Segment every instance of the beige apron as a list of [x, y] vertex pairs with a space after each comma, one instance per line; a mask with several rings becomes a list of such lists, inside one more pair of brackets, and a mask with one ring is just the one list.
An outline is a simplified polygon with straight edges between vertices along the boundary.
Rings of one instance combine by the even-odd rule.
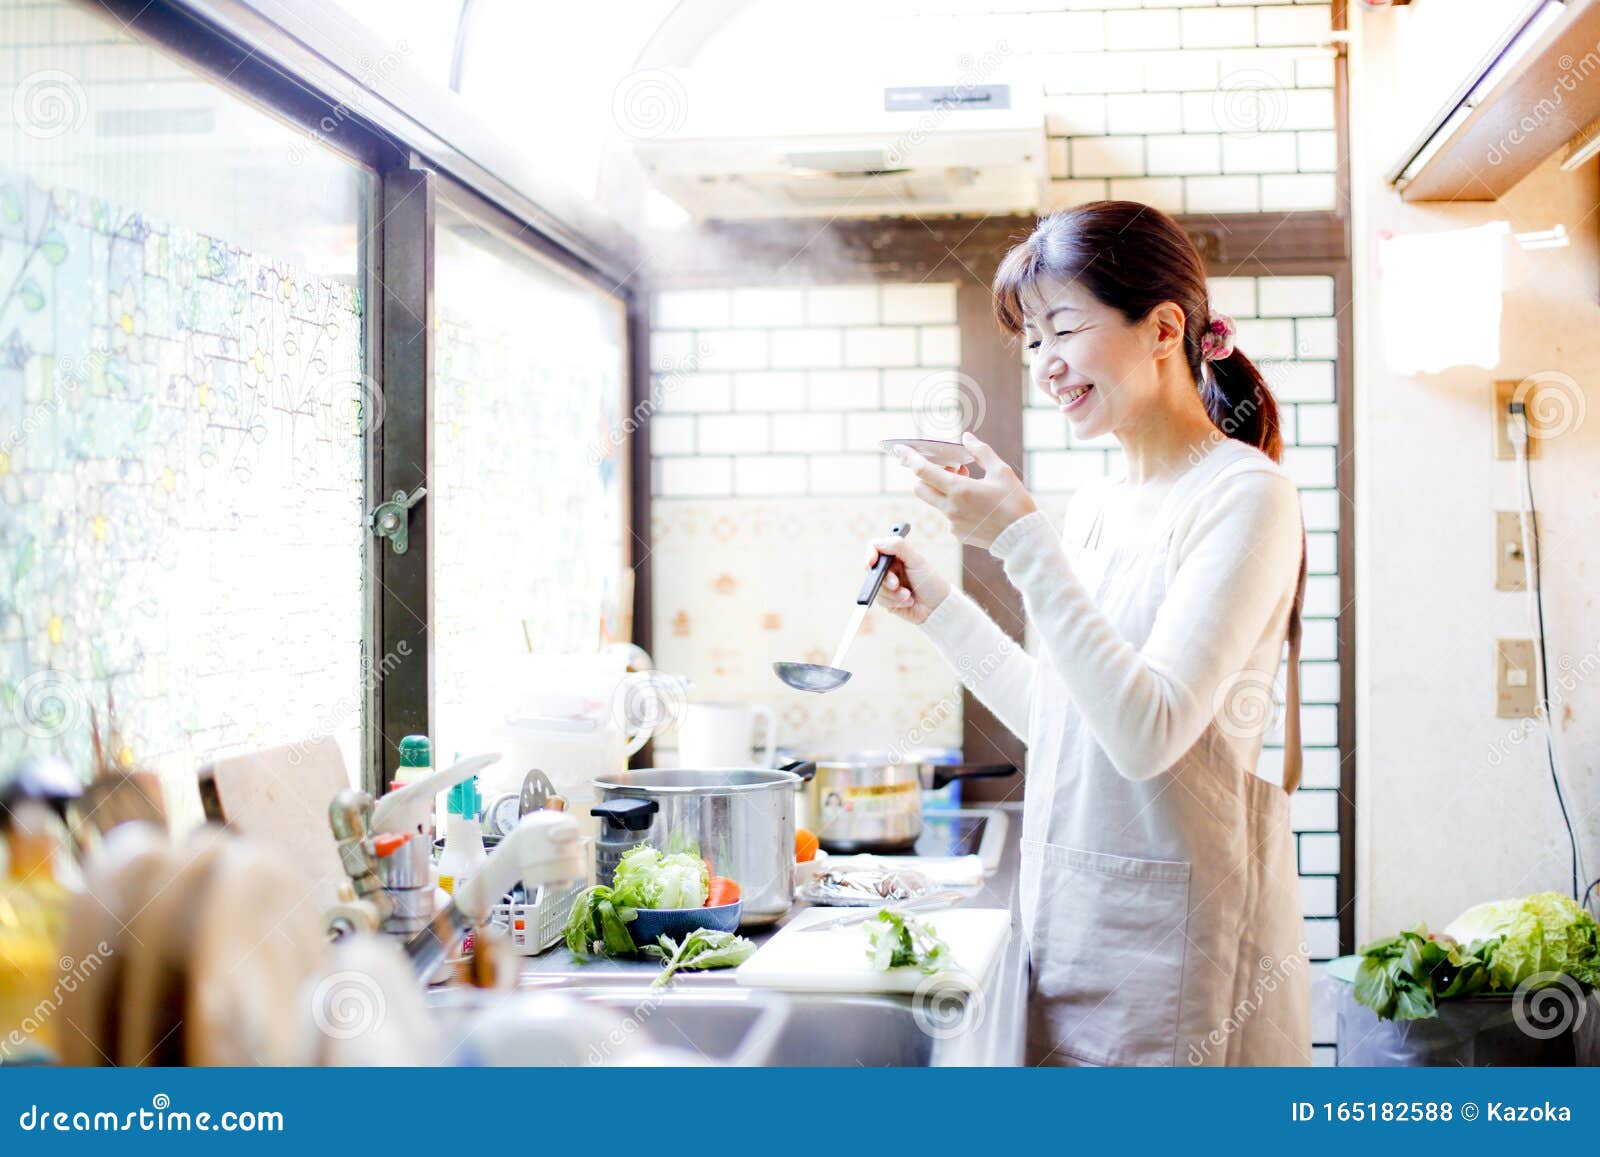
[[[1121, 776], [1071, 706], [1046, 656], [1038, 674], [1055, 685], [1034, 695], [1023, 826], [1021, 904], [1031, 963], [1027, 1056], [1030, 1064], [1235, 1065], [1309, 1064], [1309, 981], [1288, 797], [1300, 780], [1298, 667], [1306, 562], [1303, 537], [1300, 575], [1290, 619], [1283, 788], [1238, 765], [1214, 721], [1173, 769], [1139, 782]], [[1207, 483], [1257, 464], [1225, 443], [1174, 483], [1147, 537], [1120, 545], [1107, 561], [1095, 601], [1130, 645], [1143, 647], [1165, 595], [1165, 570], [1179, 512]]]

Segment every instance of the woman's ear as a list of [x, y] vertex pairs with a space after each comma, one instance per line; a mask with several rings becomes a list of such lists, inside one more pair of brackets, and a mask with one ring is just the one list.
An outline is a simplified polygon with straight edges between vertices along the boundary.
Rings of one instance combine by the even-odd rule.
[[1155, 357], [1160, 358], [1183, 354], [1183, 348], [1186, 320], [1183, 310], [1174, 302], [1162, 302], [1151, 311], [1150, 317], [1155, 329], [1155, 344], [1152, 352]]

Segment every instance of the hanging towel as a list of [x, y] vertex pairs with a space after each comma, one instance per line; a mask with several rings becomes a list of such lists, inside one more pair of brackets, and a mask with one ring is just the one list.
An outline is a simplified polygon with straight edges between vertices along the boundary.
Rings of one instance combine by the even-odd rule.
[[1379, 286], [1386, 367], [1392, 372], [1406, 375], [1438, 372], [1454, 366], [1470, 365], [1490, 369], [1500, 362], [1499, 338], [1504, 278], [1504, 243], [1510, 225], [1499, 220], [1476, 228], [1384, 237], [1378, 242]]

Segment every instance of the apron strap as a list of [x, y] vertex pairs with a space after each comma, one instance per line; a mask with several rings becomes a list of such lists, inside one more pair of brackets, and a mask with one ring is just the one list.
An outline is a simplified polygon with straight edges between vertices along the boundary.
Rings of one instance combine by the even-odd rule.
[[1306, 533], [1302, 526], [1302, 549], [1297, 586], [1290, 614], [1287, 634], [1288, 648], [1288, 666], [1286, 676], [1286, 713], [1284, 729], [1283, 764], [1283, 788], [1286, 793], [1292, 793], [1300, 786], [1303, 768], [1303, 755], [1301, 737], [1299, 671], [1302, 631], [1302, 614], [1308, 574], [1308, 555]]

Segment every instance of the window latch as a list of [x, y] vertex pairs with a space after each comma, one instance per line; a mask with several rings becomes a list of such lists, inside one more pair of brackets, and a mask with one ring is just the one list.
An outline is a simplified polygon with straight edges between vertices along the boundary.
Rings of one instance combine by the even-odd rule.
[[375, 536], [389, 539], [396, 555], [406, 554], [408, 547], [408, 511], [419, 503], [426, 493], [426, 487], [419, 485], [409, 496], [402, 490], [397, 490], [390, 499], [379, 504], [369, 515], [369, 526]]

